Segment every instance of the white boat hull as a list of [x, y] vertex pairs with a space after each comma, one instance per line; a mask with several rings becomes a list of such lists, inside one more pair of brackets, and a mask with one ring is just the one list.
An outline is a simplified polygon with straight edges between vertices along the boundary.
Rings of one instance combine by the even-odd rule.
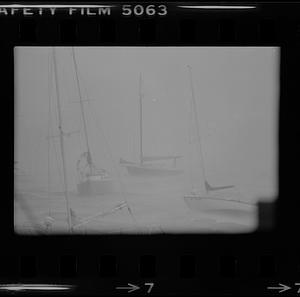
[[239, 200], [228, 200], [220, 198], [216, 198], [207, 196], [208, 197], [196, 195], [191, 194], [184, 196], [184, 200], [186, 204], [190, 209], [194, 211], [207, 213], [212, 212], [222, 214], [224, 215], [241, 216], [241, 217], [254, 214], [256, 210], [256, 204], [250, 204], [238, 201]]

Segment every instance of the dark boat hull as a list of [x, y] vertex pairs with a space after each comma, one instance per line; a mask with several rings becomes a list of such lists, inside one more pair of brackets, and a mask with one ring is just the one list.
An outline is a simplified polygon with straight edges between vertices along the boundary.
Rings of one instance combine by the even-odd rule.
[[137, 164], [126, 164], [128, 165], [123, 165], [127, 170], [130, 175], [135, 176], [172, 176], [179, 175], [183, 173], [183, 170], [181, 170], [173, 168], [164, 168], [152, 166], [149, 166], [145, 165], [145, 166]]

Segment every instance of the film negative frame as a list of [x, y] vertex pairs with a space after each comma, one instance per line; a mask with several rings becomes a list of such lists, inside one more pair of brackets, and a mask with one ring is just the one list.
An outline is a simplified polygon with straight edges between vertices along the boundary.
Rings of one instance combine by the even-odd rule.
[[[85, 295], [185, 295], [213, 296], [234, 295], [249, 296], [283, 294], [294, 296], [299, 294], [300, 277], [299, 236], [299, 200], [297, 192], [299, 161], [298, 157], [299, 147], [298, 141], [299, 127], [298, 113], [300, 54], [300, 3], [241, 3], [167, 2], [157, 2], [67, 3], [48, 4], [56, 9], [54, 15], [46, 4], [32, 3], [13, 7], [8, 3], [1, 3], [0, 26], [0, 44], [2, 60], [1, 70], [3, 75], [1, 88], [4, 95], [2, 100], [5, 117], [1, 117], [4, 135], [3, 142], [5, 164], [3, 186], [1, 224], [2, 237], [1, 242], [1, 290], [5, 284], [46, 284], [65, 286], [71, 288], [66, 294]], [[259, 227], [255, 232], [247, 234], [219, 234], [179, 235], [164, 234], [158, 235], [121, 235], [23, 236], [14, 234], [13, 217], [13, 196], [14, 190], [12, 169], [13, 165], [14, 137], [14, 65], [13, 50], [14, 46], [280, 46], [279, 170], [279, 196], [275, 203], [261, 203], [259, 207]], [[99, 15], [96, 8], [88, 10], [89, 5], [98, 7], [112, 7], [109, 14], [104, 8]], [[34, 291], [24, 288], [25, 293]], [[45, 293], [40, 289], [37, 294]], [[63, 293], [63, 288], [57, 292]]]

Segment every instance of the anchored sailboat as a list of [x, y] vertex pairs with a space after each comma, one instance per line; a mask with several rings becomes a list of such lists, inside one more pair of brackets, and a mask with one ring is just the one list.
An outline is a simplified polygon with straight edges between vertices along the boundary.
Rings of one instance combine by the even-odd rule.
[[[28, 232], [36, 234], [65, 233], [84, 232], [88, 231], [95, 232], [98, 224], [100, 227], [99, 232], [101, 232], [101, 220], [105, 217], [118, 212], [123, 209], [127, 209], [129, 215], [133, 221], [137, 228], [139, 228], [138, 223], [127, 201], [125, 193], [121, 186], [121, 197], [116, 200], [111, 199], [109, 204], [105, 203], [102, 204], [100, 199], [90, 200], [97, 203], [88, 208], [88, 206], [83, 209], [82, 204], [78, 198], [69, 190], [68, 177], [68, 168], [67, 163], [66, 136], [71, 135], [65, 129], [64, 113], [62, 109], [61, 86], [62, 81], [59, 78], [57, 55], [57, 50], [54, 46], [49, 53], [48, 68], [48, 97], [49, 101], [48, 116], [48, 135], [47, 139], [48, 151], [48, 190], [36, 191], [36, 188], [31, 191], [23, 191], [23, 187], [20, 190], [16, 187], [14, 192], [16, 205], [18, 205], [14, 223], [16, 232]], [[59, 191], [50, 191], [50, 178], [51, 172], [50, 163], [50, 146], [52, 138], [58, 138], [59, 152], [56, 149], [56, 145], [53, 145], [57, 163], [58, 171], [55, 173], [63, 187], [63, 192]], [[54, 108], [56, 116], [55, 123], [57, 134], [51, 129], [51, 108], [52, 95], [50, 91], [54, 87], [56, 104]], [[15, 177], [18, 173], [17, 163], [15, 160]], [[62, 210], [61, 199], [64, 199], [65, 206]], [[118, 225], [113, 223], [110, 228], [118, 228]], [[24, 217], [19, 215], [19, 211], [23, 211]], [[36, 200], [41, 202], [36, 208]], [[60, 175], [60, 169], [62, 169], [62, 175]], [[88, 225], [93, 226], [89, 229]], [[122, 227], [120, 224], [120, 231]]]
[[78, 73], [78, 68], [74, 49], [72, 46], [72, 54], [75, 71], [77, 87], [78, 89], [80, 108], [83, 123], [85, 143], [86, 145], [86, 151], [82, 153], [77, 163], [77, 169], [79, 177], [79, 181], [77, 185], [77, 190], [80, 195], [87, 195], [104, 194], [109, 193], [114, 191], [114, 180], [110, 175], [108, 171], [102, 168], [100, 169], [95, 166], [91, 153], [89, 142], [86, 119], [84, 109], [82, 95]]
[[[134, 162], [125, 160], [121, 158], [120, 161], [120, 165], [126, 167], [129, 174], [136, 176], [169, 176], [181, 174], [183, 171], [176, 168], [177, 159], [183, 157], [178, 155], [172, 156], [145, 156], [143, 150], [143, 105], [142, 82], [142, 78], [140, 74], [139, 81], [139, 147], [140, 151], [139, 158], [139, 162]], [[161, 161], [167, 161], [169, 160], [173, 161], [171, 166], [164, 166], [164, 164], [156, 163], [155, 164], [152, 162]]]
[[[194, 91], [191, 68], [192, 67], [188, 66], [191, 88], [191, 115], [190, 119], [194, 120], [195, 129], [196, 133], [196, 139], [194, 144], [190, 139], [190, 145], [197, 145], [197, 154], [200, 160], [201, 173], [197, 176], [196, 181], [192, 188], [191, 192], [184, 196], [184, 200], [188, 207], [193, 210], [201, 211], [224, 210], [228, 212], [232, 211], [233, 213], [237, 211], [242, 212], [250, 212], [255, 210], [255, 205], [248, 203], [235, 199], [225, 198], [221, 196], [216, 196], [215, 193], [222, 190], [230, 189], [235, 187], [234, 185], [216, 186], [212, 186], [208, 183], [205, 171], [204, 161], [202, 149], [199, 125], [196, 101], [194, 95]], [[195, 179], [191, 169], [191, 180]]]
[[[60, 93], [58, 81], [57, 60], [55, 47], [53, 49], [52, 54], [54, 69], [54, 81], [57, 103], [59, 136], [60, 150], [62, 159], [63, 179], [62, 177], [64, 191], [63, 192], [66, 204], [66, 212], [49, 211], [44, 218], [43, 224], [47, 232], [50, 230], [57, 221], [64, 221], [67, 214], [68, 232], [73, 233], [79, 227], [87, 224], [97, 219], [115, 212], [126, 207], [129, 213], [133, 218], [132, 212], [128, 204], [125, 200], [115, 205], [112, 209], [99, 211], [95, 214], [84, 218], [78, 216], [78, 215], [70, 205], [70, 195], [68, 187], [67, 174], [67, 170], [65, 158], [65, 145], [64, 138], [71, 133], [64, 132], [61, 107]], [[86, 133], [87, 153], [85, 153], [88, 160], [89, 170], [84, 179], [78, 184], [79, 190], [86, 194], [96, 194], [103, 193], [106, 191], [111, 191], [112, 187], [112, 180], [106, 175], [104, 176], [103, 172], [97, 171], [90, 157], [90, 153], [88, 139]], [[80, 89], [74, 50], [72, 52], [76, 72], [76, 76], [80, 98], [80, 102], [84, 125], [85, 132], [87, 133], [86, 124], [83, 109], [82, 98]], [[103, 182], [107, 180], [107, 183]]]

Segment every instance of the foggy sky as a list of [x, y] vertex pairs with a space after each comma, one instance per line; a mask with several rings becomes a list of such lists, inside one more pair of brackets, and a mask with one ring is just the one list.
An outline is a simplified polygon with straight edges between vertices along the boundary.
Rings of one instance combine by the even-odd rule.
[[[139, 75], [142, 74], [142, 80], [144, 123], [144, 155], [160, 155], [177, 154], [185, 156], [178, 165], [184, 169], [188, 187], [188, 132], [191, 91], [187, 65], [192, 67], [195, 94], [200, 122], [200, 127], [206, 173], [208, 178], [212, 184], [235, 184], [246, 197], [253, 199], [260, 197], [273, 198], [277, 191], [277, 133], [279, 82], [279, 49], [271, 47], [99, 47], [76, 47], [75, 49], [84, 101], [90, 99], [84, 104], [87, 118], [91, 151], [96, 164], [100, 167], [107, 168], [115, 174], [118, 169], [123, 175], [125, 170], [117, 166], [120, 157], [137, 162], [139, 154], [138, 105]], [[47, 186], [49, 122], [51, 123], [50, 136], [58, 135], [56, 98], [53, 82], [53, 64], [51, 54], [52, 49], [47, 47], [15, 47], [15, 160], [19, 162], [19, 166], [25, 171], [40, 185]], [[58, 67], [59, 88], [61, 95], [63, 125], [65, 132], [80, 131], [65, 138], [69, 189], [76, 189], [76, 162], [80, 154], [85, 151], [81, 116], [78, 102], [79, 98], [70, 47], [56, 48]], [[61, 168], [58, 137], [50, 137], [50, 165], [53, 187], [57, 190], [61, 190], [60, 176]]]

